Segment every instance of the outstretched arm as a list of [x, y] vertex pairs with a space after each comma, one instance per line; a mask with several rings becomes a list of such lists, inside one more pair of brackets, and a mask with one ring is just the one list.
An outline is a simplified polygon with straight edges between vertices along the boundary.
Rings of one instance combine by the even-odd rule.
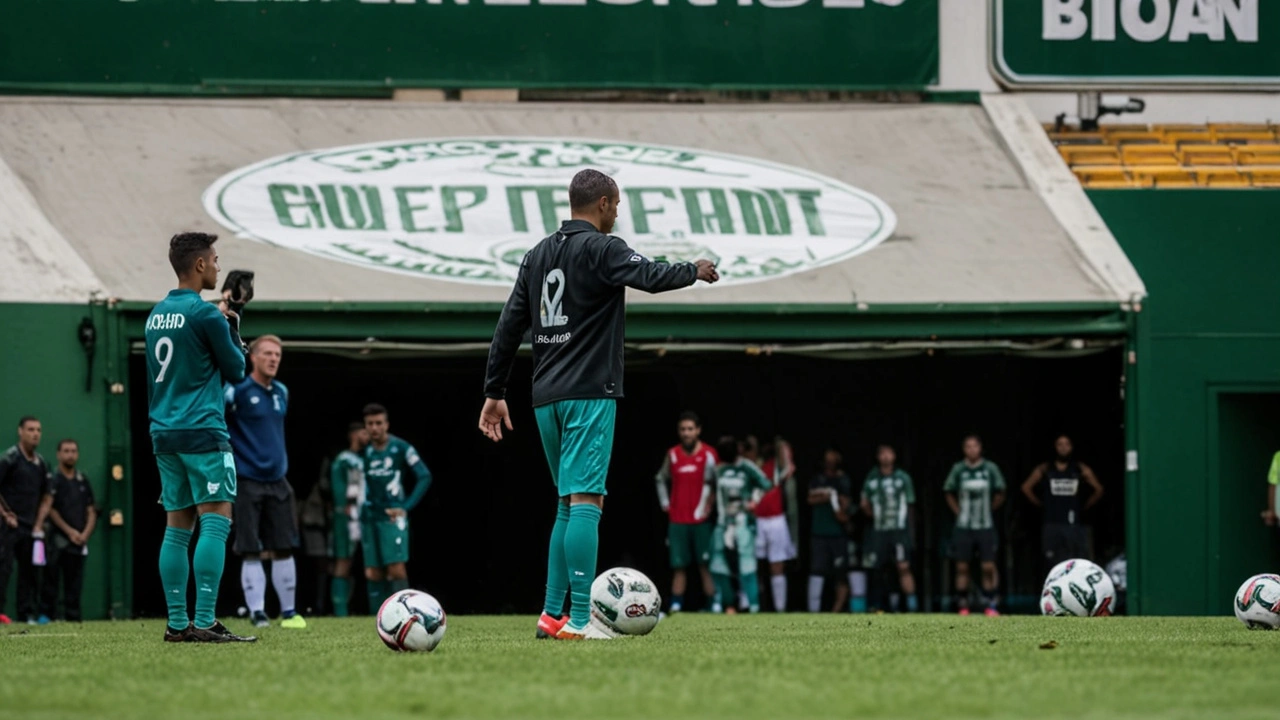
[[616, 287], [629, 287], [652, 293], [659, 293], [691, 286], [699, 279], [712, 283], [719, 279], [718, 272], [710, 261], [700, 260], [695, 263], [683, 263], [671, 264], [655, 262], [634, 251], [621, 238], [612, 238], [604, 250], [601, 269], [607, 282]]

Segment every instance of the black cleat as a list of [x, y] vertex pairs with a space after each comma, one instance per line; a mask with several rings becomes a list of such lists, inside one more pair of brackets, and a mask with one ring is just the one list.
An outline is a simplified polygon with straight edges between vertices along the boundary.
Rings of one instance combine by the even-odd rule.
[[196, 641], [191, 632], [193, 628], [190, 624], [182, 630], [174, 630], [166, 625], [164, 636], [164, 641], [177, 643], [190, 642]]
[[217, 624], [215, 622], [215, 626], [205, 629], [198, 628], [193, 625], [189, 628], [189, 632], [192, 637], [192, 642], [211, 643], [225, 643], [231, 641], [222, 634], [216, 631]]
[[237, 635], [231, 632], [220, 622], [215, 621], [214, 625], [208, 629], [208, 632], [219, 634], [224, 638], [224, 642], [252, 643], [257, 641], [257, 636], [243, 636]]

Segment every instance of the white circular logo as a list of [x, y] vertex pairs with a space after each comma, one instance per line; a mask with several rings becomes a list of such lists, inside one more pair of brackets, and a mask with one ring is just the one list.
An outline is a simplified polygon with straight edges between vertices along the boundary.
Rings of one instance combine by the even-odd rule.
[[869, 250], [893, 233], [897, 217], [881, 199], [834, 179], [797, 168], [733, 155], [638, 143], [532, 138], [452, 138], [395, 141], [282, 155], [233, 172], [217, 180], [203, 195], [204, 208], [221, 224], [243, 237], [368, 267], [435, 279], [508, 286], [514, 282], [522, 255], [569, 216], [568, 183], [576, 172], [591, 167], [614, 177], [620, 188], [621, 205], [614, 231], [645, 257], [674, 263], [706, 257], [717, 262], [724, 285], [772, 279], [836, 262]]

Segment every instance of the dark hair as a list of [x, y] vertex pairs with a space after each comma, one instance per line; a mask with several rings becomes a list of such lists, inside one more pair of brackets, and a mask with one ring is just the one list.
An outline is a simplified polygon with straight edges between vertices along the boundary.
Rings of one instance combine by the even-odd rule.
[[759, 451], [758, 439], [753, 435], [747, 435], [741, 442], [739, 448], [741, 452], [749, 451]]
[[169, 244], [169, 260], [176, 274], [181, 277], [191, 271], [197, 259], [209, 252], [217, 239], [216, 235], [194, 232], [178, 233], [172, 237]]
[[70, 444], [74, 445], [78, 448], [78, 443], [75, 439], [67, 438], [60, 441], [57, 446], [57, 450], [60, 451], [64, 445]]
[[678, 424], [687, 421], [692, 421], [696, 427], [701, 427], [701, 422], [699, 416], [694, 411], [685, 411], [680, 414], [678, 420]]
[[602, 197], [616, 198], [618, 194], [617, 184], [608, 176], [594, 169], [586, 169], [577, 173], [573, 178], [569, 187], [569, 197], [571, 209], [580, 209], [588, 207], [595, 203]]
[[362, 415], [365, 418], [378, 415], [388, 415], [387, 409], [382, 405], [375, 403], [370, 403], [363, 408]]
[[718, 440], [716, 448], [717, 454], [720, 462], [725, 463], [732, 463], [737, 461], [739, 457], [739, 449], [737, 439], [729, 435], [725, 435]]
[[22, 428], [29, 422], [39, 422], [38, 418], [32, 415], [28, 415], [20, 418], [18, 425], [18, 428]]
[[365, 429], [365, 425], [361, 422], [354, 422], [354, 421], [349, 424], [348, 433], [360, 431]]
[[1070, 436], [1066, 433], [1058, 433], [1054, 439], [1055, 445], [1058, 440], [1066, 438], [1068, 442], [1074, 444], [1074, 442]]
[[981, 437], [975, 433], [970, 433], [964, 437], [964, 443], [971, 439], [975, 440], [979, 445], [983, 444]]
[[887, 449], [896, 453], [896, 450], [892, 444], [887, 442], [882, 442], [877, 444], [876, 449], [877, 455], [882, 449]]

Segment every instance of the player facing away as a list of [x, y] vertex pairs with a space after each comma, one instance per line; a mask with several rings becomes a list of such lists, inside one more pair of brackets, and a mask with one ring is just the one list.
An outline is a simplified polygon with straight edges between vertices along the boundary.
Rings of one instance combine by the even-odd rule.
[[751, 459], [739, 456], [739, 445], [735, 438], [726, 436], [717, 443], [717, 451], [720, 461], [713, 473], [708, 473], [707, 488], [696, 514], [701, 518], [709, 516], [709, 499], [713, 490], [717, 505], [718, 517], [712, 540], [711, 570], [717, 590], [712, 612], [732, 611], [735, 597], [731, 581], [732, 572], [728, 559], [728, 551], [736, 551], [741, 591], [747, 596], [748, 611], [759, 613], [759, 589], [757, 576], [756, 539], [756, 518], [753, 513], [759, 501], [774, 485]]
[[[572, 218], [525, 254], [514, 286], [500, 316], [490, 350], [484, 391], [486, 398], [479, 420], [479, 429], [494, 442], [502, 439], [502, 426], [513, 429], [505, 396], [512, 364], [525, 332], [532, 327], [533, 367], [532, 402], [543, 445], [559, 499], [549, 547], [546, 601], [538, 625], [537, 636], [579, 640], [588, 636], [590, 586], [595, 577], [599, 523], [612, 447], [616, 402], [624, 393], [625, 289], [629, 287], [654, 293], [689, 287], [699, 280], [715, 282], [719, 276], [712, 262], [667, 264], [654, 262], [631, 249], [623, 239], [609, 235], [618, 214], [619, 192], [612, 178], [590, 168], [577, 173], [568, 187]], [[566, 591], [570, 594], [569, 618], [563, 618]]]
[[[901, 592], [906, 597], [907, 612], [918, 612], [918, 606], [914, 578], [910, 564], [912, 546], [910, 523], [915, 497], [913, 482], [911, 476], [896, 465], [896, 454], [893, 447], [882, 443], [877, 449], [877, 466], [870, 470], [864, 481], [860, 502], [863, 512], [872, 519], [872, 529], [869, 533], [867, 559], [871, 569], [878, 570], [894, 566]], [[890, 607], [898, 612], [898, 593], [890, 593]]]
[[680, 414], [677, 427], [680, 443], [667, 451], [663, 464], [655, 476], [659, 504], [669, 517], [668, 544], [672, 571], [672, 593], [669, 611], [673, 613], [682, 611], [687, 582], [687, 568], [696, 565], [701, 575], [705, 595], [709, 602], [714, 596], [715, 589], [709, 568], [712, 527], [707, 518], [696, 518], [696, 511], [702, 498], [708, 472], [713, 473], [717, 460], [715, 452], [700, 440], [701, 423], [696, 413], [690, 411]]
[[959, 615], [969, 615], [970, 562], [976, 550], [981, 563], [982, 573], [981, 586], [986, 616], [997, 616], [999, 579], [996, 561], [998, 541], [993, 514], [1004, 502], [1006, 485], [1000, 469], [993, 463], [983, 458], [981, 440], [976, 434], [965, 437], [963, 446], [964, 458], [952, 467], [943, 488], [949, 506], [957, 518], [953, 539], [953, 551], [956, 564], [956, 590]]
[[[238, 333], [239, 317], [230, 310], [221, 311], [201, 298], [200, 291], [215, 289], [219, 270], [214, 235], [183, 232], [170, 240], [169, 260], [178, 277], [178, 286], [153, 308], [145, 329], [150, 431], [161, 482], [161, 501], [167, 513], [167, 527], [158, 559], [169, 617], [163, 640], [170, 642], [253, 642], [256, 638], [233, 635], [214, 616], [223, 569], [236, 489], [235, 465], [224, 415], [223, 382], [239, 382], [244, 376], [246, 364], [245, 350]], [[196, 592], [194, 624], [188, 616], [187, 589], [189, 574], [195, 575]], [[201, 527], [193, 558], [188, 562], [188, 547], [197, 520]]]
[[330, 485], [334, 506], [332, 525], [330, 555], [333, 561], [331, 587], [331, 597], [335, 617], [348, 617], [352, 586], [350, 572], [356, 546], [360, 541], [360, 510], [365, 498], [363, 453], [369, 442], [369, 435], [363, 422], [351, 424], [348, 429], [348, 447], [336, 456], [330, 466]]
[[[370, 444], [363, 450], [363, 470], [366, 496], [361, 506], [361, 539], [371, 614], [376, 614], [385, 598], [408, 587], [406, 564], [409, 558], [409, 542], [408, 513], [418, 505], [432, 483], [432, 475], [414, 447], [405, 441], [389, 433], [389, 418], [386, 408], [377, 404], [369, 404], [362, 410]], [[414, 479], [414, 485], [406, 497], [404, 482], [411, 475]]]

